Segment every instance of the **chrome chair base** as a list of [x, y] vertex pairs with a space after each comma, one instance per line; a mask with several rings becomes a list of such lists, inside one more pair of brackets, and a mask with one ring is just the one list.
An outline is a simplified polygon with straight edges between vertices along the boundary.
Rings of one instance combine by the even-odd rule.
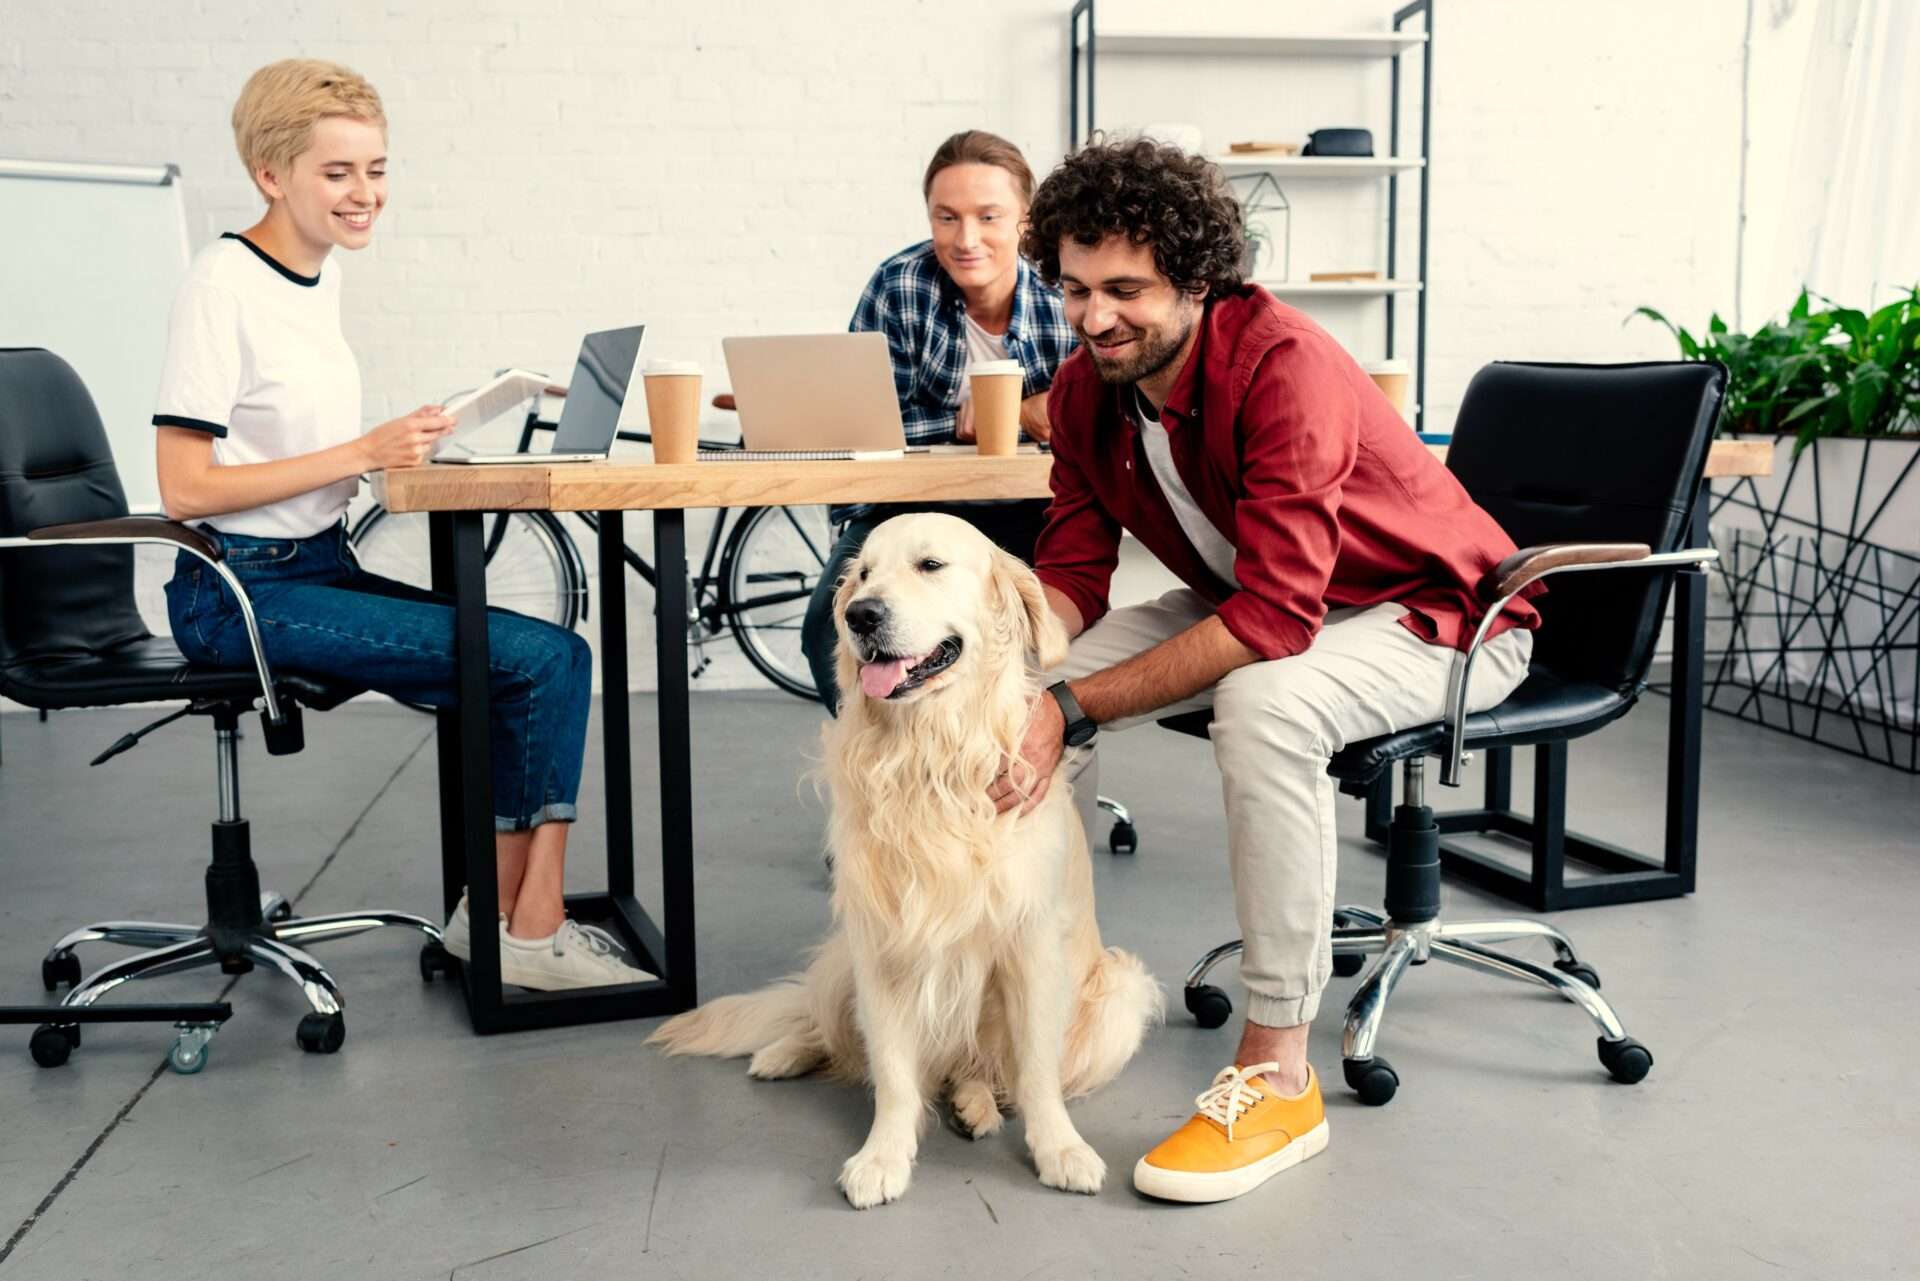
[[[294, 918], [281, 894], [261, 893], [261, 924], [221, 942], [212, 928], [184, 924], [125, 921], [101, 922], [71, 931], [52, 946], [42, 963], [43, 985], [51, 992], [64, 982], [73, 986], [60, 1005], [46, 1009], [47, 1026], [62, 1031], [70, 1044], [78, 1045], [78, 1023], [62, 1025], [60, 1010], [87, 1008], [126, 983], [215, 966], [232, 975], [263, 967], [297, 984], [311, 1012], [302, 1019], [296, 1038], [304, 1050], [328, 1053], [338, 1050], [344, 1039], [343, 998], [334, 977], [305, 947], [387, 927], [411, 928], [422, 934], [432, 949], [442, 944], [442, 927], [427, 919], [405, 913], [374, 911]], [[204, 1065], [206, 1050], [217, 1024], [182, 1023], [168, 1062], [179, 1072], [194, 1072]], [[99, 969], [82, 979], [75, 948], [93, 942], [115, 943], [144, 949]]]
[[[1652, 1065], [1651, 1054], [1626, 1034], [1609, 1002], [1599, 994], [1599, 974], [1579, 960], [1569, 938], [1555, 926], [1537, 920], [1519, 919], [1450, 923], [1438, 919], [1403, 926], [1366, 907], [1342, 906], [1336, 910], [1331, 942], [1337, 971], [1354, 972], [1341, 965], [1342, 958], [1373, 957], [1347, 1007], [1342, 1049], [1344, 1074], [1363, 1102], [1378, 1105], [1389, 1101], [1399, 1086], [1396, 1072], [1374, 1052], [1389, 1000], [1408, 969], [1434, 959], [1544, 987], [1584, 1010], [1598, 1028], [1600, 1062], [1616, 1080], [1631, 1084], [1643, 1078]], [[1208, 973], [1221, 962], [1242, 953], [1239, 940], [1209, 950], [1187, 973], [1184, 995], [1188, 1007], [1202, 1027], [1219, 1027], [1231, 1012], [1231, 1003], [1221, 989], [1206, 982]], [[1488, 946], [1495, 942], [1547, 940], [1556, 955], [1551, 969]]]

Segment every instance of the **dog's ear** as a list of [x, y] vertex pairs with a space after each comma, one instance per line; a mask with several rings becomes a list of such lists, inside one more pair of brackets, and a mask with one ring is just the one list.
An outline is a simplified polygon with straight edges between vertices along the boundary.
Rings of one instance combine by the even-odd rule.
[[994, 551], [992, 577], [1003, 608], [1008, 610], [1025, 642], [1025, 648], [1034, 655], [1042, 668], [1051, 668], [1065, 659], [1069, 642], [1065, 629], [1048, 602], [1040, 583], [1033, 571], [1016, 557], [996, 547]]
[[857, 558], [848, 560], [841, 570], [841, 578], [833, 595], [832, 612], [836, 678], [843, 705], [855, 701], [861, 689], [859, 678], [859, 664], [845, 641], [842, 626], [847, 606], [859, 589], [858, 563]]

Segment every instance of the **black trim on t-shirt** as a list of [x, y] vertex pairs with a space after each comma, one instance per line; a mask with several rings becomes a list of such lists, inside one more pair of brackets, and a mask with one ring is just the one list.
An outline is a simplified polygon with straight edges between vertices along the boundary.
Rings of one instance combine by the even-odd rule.
[[155, 414], [151, 424], [156, 427], [178, 427], [203, 432], [218, 438], [225, 438], [228, 434], [228, 428], [224, 425], [195, 418], [165, 414]]
[[315, 287], [320, 281], [320, 275], [306, 276], [297, 273], [278, 261], [244, 236], [237, 233], [222, 233], [222, 238], [235, 240], [243, 244], [263, 262], [271, 267], [287, 280], [304, 287]]

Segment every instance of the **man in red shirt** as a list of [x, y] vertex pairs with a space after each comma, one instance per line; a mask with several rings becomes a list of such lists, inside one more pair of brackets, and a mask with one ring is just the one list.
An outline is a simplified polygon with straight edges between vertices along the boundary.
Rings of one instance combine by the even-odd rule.
[[[1306, 1040], [1330, 971], [1336, 856], [1330, 756], [1351, 741], [1441, 719], [1451, 665], [1479, 622], [1475, 586], [1515, 545], [1432, 456], [1353, 359], [1315, 323], [1241, 277], [1245, 229], [1212, 164], [1147, 140], [1094, 144], [1067, 157], [1036, 193], [1023, 249], [1049, 283], [1058, 282], [1082, 348], [1059, 368], [1050, 395], [1053, 499], [1036, 553], [1036, 572], [1075, 644], [1057, 683], [1037, 699], [1021, 754], [1046, 779], [1064, 750], [1092, 733], [1210, 704], [1250, 1003], [1237, 1056], [1199, 1098], [1197, 1114], [1135, 1166], [1136, 1188], [1171, 1200], [1212, 1201], [1240, 1195], [1325, 1147], [1327, 1131]], [[1537, 612], [1516, 600], [1476, 662], [1468, 704], [1476, 711], [1500, 703], [1525, 677]], [[1188, 585], [1149, 603], [1109, 611], [1108, 590], [1124, 528]], [[993, 790], [1003, 811], [1023, 798], [1004, 774]]]

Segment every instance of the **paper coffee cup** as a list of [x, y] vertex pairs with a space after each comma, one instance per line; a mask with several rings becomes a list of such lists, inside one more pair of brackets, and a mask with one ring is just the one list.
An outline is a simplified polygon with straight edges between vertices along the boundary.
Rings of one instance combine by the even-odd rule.
[[647, 363], [643, 374], [654, 460], [658, 463], [690, 463], [696, 461], [700, 415], [701, 368], [695, 361], [654, 360]]
[[1411, 374], [1408, 362], [1396, 359], [1372, 362], [1366, 366], [1366, 372], [1385, 395], [1396, 411], [1404, 417], [1407, 413]]
[[1016, 360], [972, 362], [967, 371], [973, 408], [973, 418], [978, 452], [985, 455], [1011, 455], [1016, 452], [1020, 429], [1019, 414], [1024, 384], [1024, 367]]

